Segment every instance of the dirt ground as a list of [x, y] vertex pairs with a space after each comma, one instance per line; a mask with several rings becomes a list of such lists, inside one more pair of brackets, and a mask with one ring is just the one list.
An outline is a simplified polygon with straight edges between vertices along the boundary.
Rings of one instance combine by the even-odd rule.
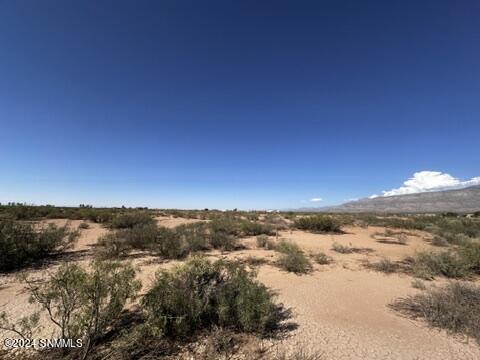
[[[314, 271], [306, 275], [297, 275], [285, 272], [272, 265], [277, 253], [271, 250], [258, 249], [254, 238], [242, 239], [244, 249], [234, 252], [222, 253], [217, 251], [206, 254], [214, 258], [222, 257], [242, 259], [253, 257], [265, 259], [268, 263], [258, 267], [258, 279], [278, 293], [277, 300], [293, 310], [292, 322], [297, 323], [297, 328], [289, 333], [286, 339], [279, 341], [283, 347], [305, 346], [320, 351], [325, 359], [392, 359], [411, 360], [418, 359], [455, 360], [480, 359], [480, 348], [475, 341], [452, 336], [442, 331], [431, 329], [420, 321], [414, 321], [398, 315], [387, 306], [392, 300], [417, 292], [411, 285], [413, 278], [404, 274], [394, 274], [388, 275], [368, 269], [364, 265], [366, 261], [375, 262], [385, 257], [395, 261], [421, 250], [429, 249], [428, 235], [420, 232], [408, 233], [406, 245], [390, 242], [375, 234], [384, 232], [385, 228], [371, 227], [348, 227], [343, 235], [324, 235], [307, 233], [302, 231], [282, 231], [278, 237], [297, 243], [309, 256], [323, 251], [335, 260], [329, 265], [314, 265]], [[5, 311], [14, 319], [34, 312], [22, 285], [13, 274], [0, 275], [0, 311]], [[81, 235], [74, 247], [66, 256], [71, 261], [77, 261], [86, 264], [91, 257], [97, 238], [109, 231], [97, 224], [90, 223], [90, 228], [81, 230]], [[173, 266], [176, 262], [159, 260], [152, 256], [134, 257], [133, 261], [140, 271], [138, 277], [144, 285], [142, 291], [147, 290], [158, 268]], [[168, 217], [158, 217], [157, 222], [161, 225], [171, 227], [199, 220]], [[333, 241], [363, 250], [353, 254], [340, 254], [331, 250]], [[52, 271], [59, 265], [53, 261], [47, 268], [26, 270], [31, 276], [40, 276], [44, 270]], [[47, 326], [42, 330], [45, 337], [50, 336], [54, 328]], [[427, 286], [435, 286], [445, 281], [439, 280], [426, 283]], [[77, 228], [81, 221], [71, 221], [70, 226]], [[52, 220], [59, 225], [65, 224], [65, 220]], [[0, 332], [0, 339], [7, 334]]]

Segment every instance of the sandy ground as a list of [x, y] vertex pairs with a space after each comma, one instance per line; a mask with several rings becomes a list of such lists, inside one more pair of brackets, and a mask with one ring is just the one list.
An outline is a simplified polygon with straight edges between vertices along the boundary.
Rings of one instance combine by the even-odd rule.
[[[293, 347], [302, 344], [323, 353], [325, 359], [400, 359], [404, 360], [425, 359], [448, 360], [465, 359], [480, 359], [480, 348], [473, 340], [469, 341], [429, 328], [420, 321], [413, 321], [400, 316], [389, 308], [388, 304], [393, 300], [419, 291], [411, 287], [412, 278], [403, 274], [386, 275], [364, 268], [365, 261], [373, 262], [385, 257], [395, 261], [419, 251], [431, 248], [427, 240], [429, 235], [419, 232], [409, 233], [407, 245], [379, 242], [373, 235], [378, 232], [384, 232], [384, 228], [371, 227], [367, 228], [349, 227], [344, 235], [323, 235], [307, 233], [302, 231], [286, 231], [279, 233], [280, 237], [296, 243], [309, 255], [324, 252], [334, 258], [334, 263], [329, 265], [314, 265], [314, 271], [310, 274], [301, 276], [284, 272], [271, 265], [278, 255], [273, 251], [256, 248], [255, 237], [241, 240], [246, 249], [228, 253], [212, 252], [207, 255], [214, 257], [238, 258], [257, 257], [267, 260], [268, 264], [259, 267], [258, 279], [277, 292], [279, 302], [292, 309], [294, 316], [290, 321], [296, 323], [298, 327], [289, 333], [286, 339], [282, 340], [280, 346]], [[34, 310], [28, 302], [28, 296], [14, 275], [0, 275], [0, 311], [6, 310], [13, 319], [30, 314]], [[91, 257], [96, 240], [107, 231], [99, 225], [90, 223], [90, 229], [81, 230], [81, 237], [68, 255], [68, 259], [86, 264]], [[138, 277], [144, 285], [142, 292], [146, 291], [153, 280], [155, 271], [173, 266], [176, 262], [160, 260], [152, 256], [142, 256], [133, 258], [134, 263], [140, 270]], [[369, 250], [351, 254], [339, 254], [331, 250], [333, 242]], [[157, 217], [157, 222], [161, 225], [171, 227], [199, 220], [168, 217]], [[46, 269], [27, 269], [29, 275], [38, 276]], [[51, 336], [52, 326], [46, 326], [41, 336]], [[59, 263], [51, 263], [46, 270], [53, 271]], [[71, 221], [69, 226], [78, 227], [79, 222]], [[64, 220], [54, 220], [59, 225], [65, 224]], [[434, 286], [439, 282], [429, 282], [426, 286]], [[0, 332], [0, 339], [8, 335]]]
[[171, 228], [181, 225], [207, 221], [208, 220], [193, 219], [174, 217], [162, 216], [155, 217], [155, 221], [156, 220], [158, 225]]

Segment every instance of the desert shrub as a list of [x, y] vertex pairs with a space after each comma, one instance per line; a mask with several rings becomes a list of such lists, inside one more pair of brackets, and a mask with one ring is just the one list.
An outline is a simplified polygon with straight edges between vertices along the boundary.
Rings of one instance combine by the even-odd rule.
[[329, 264], [333, 262], [333, 259], [329, 256], [322, 252], [317, 254], [314, 257], [315, 262], [321, 265], [325, 265]]
[[158, 241], [157, 241], [159, 230], [155, 224], [151, 224], [147, 225], [139, 225], [132, 228], [119, 229], [102, 236], [98, 241], [98, 243], [101, 247], [100, 254], [109, 257], [114, 257], [123, 256], [133, 249], [142, 250], [156, 250], [158, 246]]
[[466, 243], [461, 247], [460, 247], [458, 251], [461, 258], [466, 265], [469, 269], [471, 271], [477, 274], [480, 274], [480, 241], [470, 241]]
[[148, 224], [146, 225], [139, 225], [132, 228], [120, 229], [102, 236], [97, 243], [100, 245], [99, 254], [100, 258], [113, 258], [126, 255], [133, 250], [149, 251], [153, 253], [169, 259], [178, 259], [188, 254], [189, 250], [189, 244], [186, 239], [187, 235], [193, 235], [183, 228], [178, 234], [175, 229], [171, 229], [164, 227], [159, 227], [154, 224]]
[[78, 228], [81, 229], [89, 229], [90, 227], [90, 225], [88, 223], [84, 222], [83, 222], [79, 224]]
[[445, 247], [449, 245], [449, 242], [443, 237], [436, 235], [432, 238], [431, 243], [434, 246], [442, 247]]
[[98, 247], [97, 249], [96, 256], [101, 259], [109, 259], [118, 258], [124, 256], [132, 249], [126, 238], [123, 233], [117, 232], [111, 232], [113, 233], [108, 233], [100, 237], [97, 242]]
[[184, 242], [187, 248], [188, 252], [194, 252], [206, 250], [210, 247], [209, 241], [208, 226], [204, 223], [193, 223], [177, 226], [174, 230], [175, 234], [179, 237], [182, 242]]
[[435, 276], [442, 275], [449, 278], [462, 278], [469, 275], [469, 267], [458, 254], [451, 251], [437, 253], [433, 252], [421, 252], [414, 258], [413, 271], [416, 276], [427, 279]]
[[449, 244], [458, 245], [462, 245], [470, 241], [470, 237], [467, 235], [463, 233], [444, 232], [443, 231], [442, 236]]
[[255, 236], [263, 234], [269, 235], [273, 235], [275, 234], [273, 226], [268, 224], [263, 224], [259, 222], [247, 221], [242, 221], [241, 223], [241, 227], [242, 233], [246, 236]]
[[231, 216], [217, 216], [209, 222], [209, 227], [211, 232], [216, 233], [220, 233], [228, 235], [237, 236], [241, 236], [242, 229], [241, 222], [235, 218]]
[[241, 260], [244, 263], [250, 266], [251, 267], [255, 267], [263, 265], [269, 263], [267, 262], [269, 261], [264, 258], [252, 256], [249, 256]]
[[0, 271], [8, 271], [16, 269], [34, 261], [44, 258], [56, 252], [62, 251], [71, 246], [78, 236], [78, 232], [69, 230], [67, 226], [60, 227], [50, 224], [41, 227], [37, 227], [31, 224], [23, 223], [10, 220], [0, 220]]
[[212, 263], [202, 258], [193, 258], [186, 263], [178, 266], [170, 271], [162, 270], [156, 274], [156, 278], [153, 286], [143, 298], [142, 303], [146, 313], [147, 324], [146, 329], [150, 334], [174, 337], [191, 335], [197, 330], [219, 326], [250, 332], [265, 332], [275, 327], [278, 321], [278, 309], [272, 300], [273, 294], [262, 284], [255, 279], [255, 273], [249, 271], [239, 263], [220, 260]]
[[115, 262], [97, 262], [91, 264], [92, 269], [89, 273], [76, 264], [69, 263], [63, 264], [49, 280], [40, 285], [25, 278], [30, 297], [30, 301], [39, 305], [43, 311], [47, 311], [50, 319], [57, 328], [61, 339], [83, 339], [83, 356], [87, 353], [95, 341], [105, 334], [114, 322], [118, 320], [127, 302], [133, 300], [141, 286], [139, 281], [135, 280], [135, 271], [131, 265], [126, 265]]
[[378, 262], [371, 265], [372, 268], [377, 271], [387, 273], [391, 273], [395, 272], [398, 268], [397, 264], [386, 258], [384, 258]]
[[154, 223], [153, 219], [148, 213], [144, 212], [136, 211], [138, 212], [133, 212], [121, 214], [117, 215], [111, 220], [110, 227], [116, 229], [121, 229], [132, 228], [136, 226], [140, 226], [147, 225]]
[[267, 214], [264, 219], [264, 223], [271, 226], [271, 227], [277, 231], [280, 230], [285, 230], [290, 228], [289, 224], [285, 219], [284, 217], [276, 214]]
[[257, 235], [256, 241], [257, 247], [262, 248], [266, 248], [268, 246], [269, 238], [267, 235], [259, 235], [258, 237]]
[[408, 237], [404, 234], [397, 234], [395, 237], [396, 240], [398, 244], [402, 245], [406, 245], [408, 242]]
[[275, 250], [281, 253], [281, 254], [276, 264], [281, 268], [289, 272], [293, 272], [298, 274], [310, 272], [312, 268], [309, 259], [305, 255], [303, 251], [295, 243], [284, 241], [280, 241], [280, 243], [276, 245]]
[[294, 225], [297, 229], [305, 230], [317, 233], [341, 233], [341, 223], [337, 220], [330, 216], [324, 215], [317, 215], [313, 216], [303, 217], [295, 220]]
[[183, 257], [188, 254], [188, 249], [186, 244], [178, 234], [174, 230], [164, 227], [158, 227], [156, 237], [155, 244], [153, 248], [158, 254], [166, 258], [171, 259], [178, 259]]
[[418, 279], [414, 279], [411, 284], [413, 288], [415, 288], [421, 290], [425, 290], [426, 288], [424, 282]]
[[418, 230], [423, 230], [443, 237], [453, 244], [456, 244], [468, 238], [480, 237], [480, 221], [474, 218], [452, 217], [447, 217], [439, 215], [433, 216], [419, 215], [398, 217], [396, 216], [381, 217], [370, 215], [356, 215], [359, 219], [371, 225], [403, 229]]
[[424, 318], [431, 326], [445, 329], [453, 333], [460, 333], [474, 338], [480, 343], [480, 287], [472, 284], [453, 282], [442, 288], [432, 288], [419, 294], [405, 298], [398, 299], [391, 305], [393, 309], [413, 318]]
[[332, 250], [333, 250], [339, 253], [344, 254], [353, 253], [354, 251], [354, 249], [353, 248], [349, 246], [343, 245], [337, 242], [333, 242], [332, 246]]

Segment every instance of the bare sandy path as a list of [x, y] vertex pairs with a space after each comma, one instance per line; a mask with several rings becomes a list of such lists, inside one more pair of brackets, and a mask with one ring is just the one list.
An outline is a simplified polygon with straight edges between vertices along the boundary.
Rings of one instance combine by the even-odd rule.
[[386, 275], [370, 271], [352, 271], [337, 267], [315, 272], [311, 275], [299, 276], [282, 272], [275, 268], [269, 266], [261, 268], [258, 279], [279, 292], [279, 301], [294, 309], [295, 319], [299, 326], [284, 344], [292, 346], [308, 343], [312, 347], [324, 352], [326, 359], [385, 359], [412, 360], [416, 359], [435, 360], [480, 359], [480, 347], [472, 340], [468, 343], [448, 335], [444, 332], [431, 329], [419, 322], [415, 322], [399, 316], [387, 307], [392, 300], [418, 291], [411, 287], [411, 278], [406, 276]]

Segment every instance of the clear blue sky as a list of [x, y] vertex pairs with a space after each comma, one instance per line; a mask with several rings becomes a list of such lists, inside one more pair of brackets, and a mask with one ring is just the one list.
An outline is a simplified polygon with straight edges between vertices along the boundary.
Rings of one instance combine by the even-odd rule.
[[395, 188], [419, 170], [440, 171], [465, 180], [480, 174], [480, 1], [297, 1], [130, 1], [0, 0], [0, 200], [36, 203], [114, 205], [195, 208], [283, 208], [309, 206], [311, 198], [323, 198], [315, 206], [329, 205]]

